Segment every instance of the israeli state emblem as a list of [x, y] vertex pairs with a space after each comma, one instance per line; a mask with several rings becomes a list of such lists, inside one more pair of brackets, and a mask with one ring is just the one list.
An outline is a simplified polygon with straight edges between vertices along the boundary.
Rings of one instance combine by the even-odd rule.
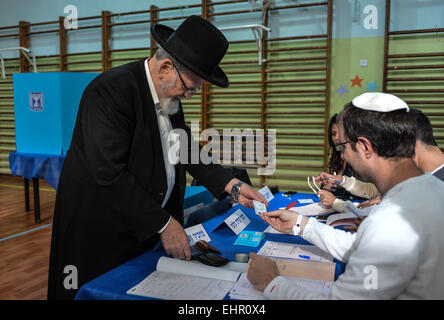
[[38, 112], [43, 111], [44, 107], [43, 100], [43, 92], [30, 92], [30, 97], [29, 101], [30, 105], [30, 109], [31, 111]]

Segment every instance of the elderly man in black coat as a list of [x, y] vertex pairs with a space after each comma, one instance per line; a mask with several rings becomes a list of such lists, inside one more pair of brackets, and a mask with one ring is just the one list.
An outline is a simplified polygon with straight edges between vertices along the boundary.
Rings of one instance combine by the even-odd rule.
[[[92, 81], [86, 89], [81, 100], [71, 144], [64, 163], [57, 190], [51, 246], [48, 291], [48, 299], [72, 299], [81, 285], [154, 247], [160, 239], [166, 252], [176, 258], [190, 259], [190, 250], [187, 237], [182, 227], [184, 197], [187, 171], [202, 184], [216, 197], [222, 199], [228, 194], [245, 206], [253, 207], [252, 200], [267, 203], [263, 196], [250, 186], [239, 181], [218, 164], [182, 163], [172, 164], [168, 159], [169, 144], [168, 133], [175, 129], [183, 129], [191, 138], [190, 128], [186, 126], [180, 99], [189, 99], [206, 80], [221, 87], [228, 87], [229, 82], [225, 74], [218, 65], [228, 49], [228, 42], [219, 30], [211, 24], [198, 16], [190, 16], [175, 30], [159, 24], [152, 27], [151, 32], [161, 47], [153, 58], [141, 60], [108, 70]], [[76, 278], [68, 278], [73, 269], [76, 273]]]

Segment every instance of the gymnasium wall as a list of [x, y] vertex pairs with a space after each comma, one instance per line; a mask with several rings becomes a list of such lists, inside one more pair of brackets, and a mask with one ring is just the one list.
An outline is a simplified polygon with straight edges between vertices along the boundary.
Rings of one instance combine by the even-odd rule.
[[[267, 41], [264, 67], [258, 63], [258, 47], [250, 30], [229, 30], [224, 32], [230, 42], [229, 53], [223, 61], [222, 66], [233, 84], [227, 90], [210, 86], [206, 92], [205, 119], [202, 114], [202, 95], [198, 95], [183, 103], [187, 122], [200, 121], [201, 128], [232, 129], [274, 129], [283, 134], [277, 136], [277, 168], [273, 176], [258, 176], [255, 169], [248, 169], [254, 185], [278, 185], [283, 189], [309, 191], [305, 181], [307, 176], [315, 175], [324, 169], [329, 150], [325, 146], [325, 132], [328, 119], [354, 97], [364, 92], [379, 91], [383, 89], [386, 4], [386, 0], [332, 0], [331, 35], [330, 48], [326, 37], [309, 39], [308, 35], [328, 35], [328, 6], [290, 8], [294, 5], [316, 3], [321, 1], [305, 1], [277, 0], [272, 5], [283, 9], [269, 11], [266, 22], [271, 31], [262, 38], [274, 41]], [[197, 0], [179, 3], [169, 0], [144, 2], [138, 1], [69, 1], [43, 0], [39, 1], [17, 0], [2, 2], [0, 13], [0, 49], [19, 46], [19, 36], [6, 36], [17, 29], [1, 29], [8, 26], [18, 26], [20, 20], [33, 24], [31, 31], [50, 31], [58, 25], [37, 25], [41, 22], [57, 20], [70, 12], [63, 12], [67, 5], [75, 5], [79, 17], [98, 17], [87, 21], [79, 21], [79, 25], [92, 27], [67, 33], [66, 71], [103, 71], [102, 31], [93, 25], [100, 25], [102, 11], [106, 10], [113, 14], [111, 21], [118, 25], [111, 27], [109, 68], [150, 55], [149, 23], [125, 24], [130, 21], [150, 19], [149, 14], [121, 15], [117, 13], [149, 10], [151, 5], [166, 9], [176, 8], [159, 12], [160, 22], [175, 28], [182, 20], [177, 17], [203, 13], [201, 7], [192, 7], [202, 3]], [[443, 28], [444, 2], [437, 0], [391, 0], [390, 31]], [[388, 89], [413, 102], [433, 101], [429, 104], [412, 105], [431, 115], [439, 145], [444, 148], [444, 103], [435, 103], [443, 100], [444, 81], [424, 82], [410, 82], [390, 83]], [[11, 74], [20, 70], [18, 52], [3, 53], [6, 63], [6, 79], [0, 79], [0, 173], [9, 173], [8, 154], [15, 149]], [[264, 19], [262, 12], [253, 0], [223, 5], [223, 1], [211, 1], [222, 5], [215, 6], [211, 21], [220, 28], [252, 24], [263, 24]], [[37, 58], [38, 72], [60, 71], [59, 33], [44, 32], [30, 35], [30, 46]], [[444, 52], [444, 33], [390, 37], [389, 54]], [[437, 77], [442, 73], [443, 55], [428, 57], [391, 59], [388, 66], [409, 66], [404, 70], [389, 70], [388, 75], [422, 78]], [[437, 68], [411, 69], [412, 65], [437, 65]], [[406, 93], [405, 89], [422, 89], [428, 92]], [[329, 78], [327, 82], [312, 81]]]

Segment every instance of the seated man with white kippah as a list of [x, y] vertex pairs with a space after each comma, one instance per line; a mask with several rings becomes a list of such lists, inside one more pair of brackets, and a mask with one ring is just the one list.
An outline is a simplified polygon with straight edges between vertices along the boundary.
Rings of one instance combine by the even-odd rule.
[[341, 142], [335, 145], [341, 148], [342, 156], [362, 178], [374, 184], [382, 195], [382, 201], [361, 224], [356, 234], [351, 234], [331, 227], [310, 218], [285, 210], [264, 213], [263, 219], [279, 231], [291, 234], [298, 235], [342, 261], [347, 262], [346, 269], [334, 283], [328, 296], [318, 294], [296, 285], [280, 275], [275, 263], [271, 260], [252, 253], [247, 277], [256, 288], [264, 291], [265, 297], [272, 299], [444, 299], [444, 234], [441, 229], [444, 224], [444, 184], [430, 173], [424, 173], [414, 164], [416, 133], [416, 124], [407, 104], [396, 96], [383, 93], [367, 93], [356, 98], [344, 108], [340, 115], [339, 124], [339, 137]]

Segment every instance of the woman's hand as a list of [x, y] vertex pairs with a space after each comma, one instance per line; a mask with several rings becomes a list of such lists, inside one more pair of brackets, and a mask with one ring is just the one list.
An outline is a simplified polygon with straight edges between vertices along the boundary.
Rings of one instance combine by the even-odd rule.
[[322, 190], [317, 193], [317, 194], [319, 197], [322, 204], [323, 205], [327, 208], [329, 209], [332, 208], [333, 204], [336, 199], [336, 198], [331, 192], [323, 190]]

